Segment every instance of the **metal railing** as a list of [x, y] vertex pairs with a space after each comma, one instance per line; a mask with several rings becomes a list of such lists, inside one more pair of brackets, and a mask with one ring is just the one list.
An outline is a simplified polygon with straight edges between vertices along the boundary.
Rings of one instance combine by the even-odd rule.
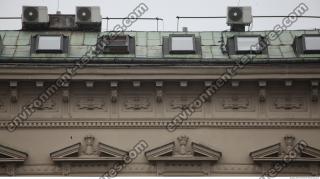
[[[157, 17], [151, 18], [128, 18], [112, 17], [103, 17], [102, 20], [106, 20], [107, 21], [107, 25], [106, 29], [108, 32], [109, 21], [112, 20], [120, 20], [129, 19], [146, 20], [151, 20], [156, 21], [156, 30], [159, 31], [159, 21], [162, 21], [163, 24], [164, 19], [162, 18]], [[21, 17], [0, 17], [0, 20], [20, 20], [23, 18]]]
[[[228, 17], [226, 16], [178, 16], [176, 17], [177, 21], [177, 31], [179, 31], [179, 23], [180, 19], [225, 19]], [[291, 17], [287, 15], [285, 16], [251, 16], [254, 18], [286, 18]], [[320, 16], [295, 16], [298, 18], [312, 18], [317, 19], [319, 18], [320, 20]]]

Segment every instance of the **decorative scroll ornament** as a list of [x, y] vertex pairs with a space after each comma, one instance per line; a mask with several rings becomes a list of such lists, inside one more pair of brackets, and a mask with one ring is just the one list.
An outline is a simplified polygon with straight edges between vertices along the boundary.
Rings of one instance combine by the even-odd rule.
[[280, 97], [276, 99], [275, 98], [274, 105], [276, 109], [279, 109], [288, 110], [301, 109], [303, 105], [302, 99], [298, 98], [295, 98], [288, 96], [284, 97]]
[[152, 105], [151, 104], [148, 98], [144, 97], [128, 97], [125, 102], [124, 105], [125, 109], [130, 110], [141, 110], [145, 109], [143, 110], [150, 109], [148, 108]]
[[187, 109], [189, 105], [189, 104], [193, 101], [189, 99], [191, 98], [183, 97], [178, 98], [180, 97], [173, 99], [172, 99], [170, 103], [170, 105], [171, 109], [176, 110], [183, 110]]
[[230, 98], [223, 99], [222, 105], [224, 109], [230, 109], [235, 110], [244, 109], [248, 109], [249, 105], [249, 100], [245, 98], [239, 98], [238, 96], [234, 96]]
[[103, 99], [97, 98], [81, 98], [78, 103], [78, 105], [77, 103], [79, 109], [93, 110], [98, 109], [103, 109], [103, 108], [105, 105], [105, 101]]
[[57, 105], [56, 104], [52, 99], [49, 99], [49, 100], [45, 102], [42, 106], [36, 107], [34, 107], [35, 109], [40, 110], [50, 110], [55, 109], [53, 108]]

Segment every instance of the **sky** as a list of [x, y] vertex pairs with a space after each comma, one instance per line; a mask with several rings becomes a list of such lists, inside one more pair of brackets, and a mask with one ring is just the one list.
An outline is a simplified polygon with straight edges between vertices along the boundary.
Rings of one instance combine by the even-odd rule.
[[[58, 3], [59, 0], [0, 0], [2, 3], [0, 7], [0, 17], [20, 17], [22, 13], [22, 5], [44, 6], [48, 7], [49, 14], [55, 14], [58, 9], [63, 14], [75, 14], [75, 6], [100, 6], [102, 17], [126, 17], [136, 6], [142, 2], [150, 8], [142, 17], [158, 17], [164, 19], [163, 23], [159, 20], [159, 31], [177, 31], [177, 21], [176, 16], [226, 16], [228, 6], [251, 6], [253, 15], [255, 16], [270, 15], [288, 15], [296, 6], [302, 2], [310, 8], [304, 15], [309, 16], [320, 16], [320, 0], [198, 0], [194, 1], [184, 0], [101, 0], [62, 0]], [[230, 29], [226, 24], [226, 19], [180, 19], [179, 24], [179, 30], [182, 30], [182, 27], [188, 27], [188, 31], [216, 31]], [[273, 29], [274, 26], [282, 22], [282, 18], [254, 18], [251, 30], [264, 30]], [[288, 29], [309, 29], [320, 28], [320, 19], [301, 18]], [[156, 21], [147, 21], [139, 20], [127, 30], [140, 31], [157, 31]], [[0, 20], [0, 30], [21, 29], [21, 20]], [[121, 22], [118, 20], [110, 20], [108, 25], [109, 30]], [[106, 20], [104, 20], [102, 30], [107, 30]]]

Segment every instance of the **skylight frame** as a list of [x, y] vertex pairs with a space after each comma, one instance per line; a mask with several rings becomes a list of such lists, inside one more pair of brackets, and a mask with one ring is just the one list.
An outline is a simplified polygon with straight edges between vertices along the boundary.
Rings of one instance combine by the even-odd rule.
[[301, 39], [302, 47], [301, 45], [302, 49], [302, 53], [307, 54], [319, 54], [320, 52], [320, 47], [319, 45], [319, 49], [315, 50], [311, 50], [307, 49], [306, 38], [313, 37], [315, 37], [320, 38], [320, 34], [303, 34], [301, 37], [302, 41]]
[[[107, 43], [103, 48], [103, 53], [108, 54], [129, 54], [130, 52], [130, 36], [128, 35], [123, 35], [114, 37], [114, 39], [110, 39], [111, 36], [106, 35], [108, 36], [104, 36], [101, 38], [106, 38], [107, 42]], [[121, 48], [122, 46], [124, 50], [122, 51], [112, 51], [112, 48]], [[123, 40], [118, 40], [119, 37], [125, 37], [125, 39], [123, 44], [119, 43], [119, 42]]]
[[[35, 52], [38, 53], [63, 53], [65, 48], [65, 45], [68, 45], [64, 43], [65, 39], [64, 41], [65, 37], [64, 36], [59, 34], [59, 35], [52, 34], [48, 35], [47, 34], [43, 35], [41, 34], [36, 36], [35, 48]], [[60, 39], [60, 48], [58, 49], [45, 49], [39, 48], [39, 44], [41, 36], [42, 37], [59, 37]]]
[[[196, 39], [195, 34], [170, 34], [169, 37], [169, 53], [172, 54], [195, 54], [196, 52]], [[192, 42], [193, 50], [173, 50], [172, 47], [173, 47], [172, 44], [172, 39], [176, 37], [190, 37], [192, 38]]]
[[[236, 35], [234, 36], [234, 40], [235, 52], [238, 54], [251, 54], [249, 53], [256, 54], [260, 54], [264, 51], [263, 50], [260, 44], [261, 44], [262, 40], [262, 36], [258, 35]], [[258, 50], [254, 50], [250, 49], [246, 50], [239, 50], [238, 42], [238, 38], [258, 38], [258, 43], [260, 47]]]

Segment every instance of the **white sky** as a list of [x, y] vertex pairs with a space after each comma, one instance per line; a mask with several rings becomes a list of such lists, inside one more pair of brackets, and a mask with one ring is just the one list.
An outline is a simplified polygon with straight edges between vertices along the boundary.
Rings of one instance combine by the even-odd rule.
[[[64, 14], [75, 14], [75, 6], [100, 6], [103, 17], [124, 17], [134, 9], [139, 3], [143, 2], [149, 7], [149, 11], [144, 14], [143, 17], [160, 17], [164, 19], [164, 26], [160, 21], [159, 26], [159, 30], [176, 31], [177, 25], [177, 21], [176, 16], [225, 16], [226, 12], [227, 6], [236, 6], [240, 0], [199, 0], [194, 1], [182, 0], [109, 0], [60, 0], [60, 6], [59, 10]], [[311, 9], [304, 15], [313, 16], [320, 16], [320, 0], [241, 0], [239, 6], [252, 6], [253, 15], [288, 15], [299, 3], [303, 2]], [[0, 17], [12, 17], [21, 16], [22, 8], [23, 5], [35, 5], [48, 6], [49, 13], [53, 14], [57, 11], [58, 5], [58, 0], [2, 0], [0, 8]], [[188, 27], [190, 31], [202, 31], [223, 30], [230, 29], [226, 25], [226, 19], [182, 19], [180, 22], [180, 29], [184, 26]], [[275, 19], [254, 19], [253, 30], [261, 30], [272, 29], [273, 26], [281, 22], [281, 18]], [[300, 19], [289, 29], [309, 29], [320, 28], [320, 19]], [[139, 20], [128, 30], [136, 30], [145, 31], [156, 30], [156, 21], [145, 21]], [[21, 20], [0, 20], [0, 29], [21, 29]], [[109, 30], [121, 21], [113, 20], [109, 22]], [[102, 30], [106, 30], [106, 26], [104, 22]]]

